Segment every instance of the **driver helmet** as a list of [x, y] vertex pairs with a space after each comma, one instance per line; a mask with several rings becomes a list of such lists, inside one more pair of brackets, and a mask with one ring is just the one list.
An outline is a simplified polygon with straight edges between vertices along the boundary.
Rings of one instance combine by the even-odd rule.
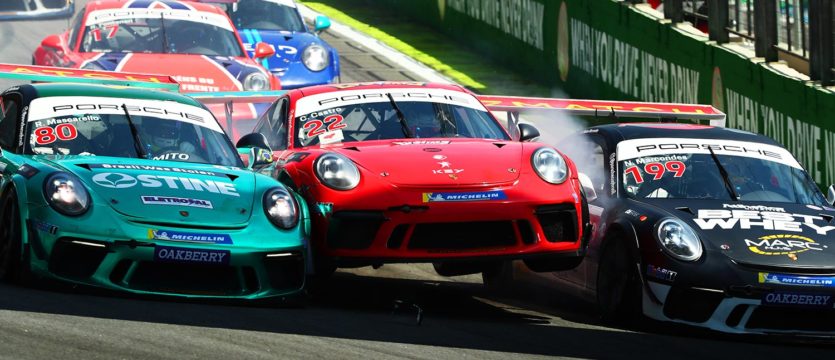
[[408, 112], [404, 109], [407, 114], [407, 121], [413, 132], [416, 137], [423, 138], [437, 137], [441, 136], [440, 131], [440, 119], [437, 118], [436, 110], [431, 103], [417, 103], [411, 112]]
[[153, 126], [148, 126], [148, 132], [151, 138], [151, 141], [153, 145], [159, 148], [173, 148], [178, 146], [180, 129], [179, 128], [180, 123], [175, 121], [169, 121], [159, 121]]

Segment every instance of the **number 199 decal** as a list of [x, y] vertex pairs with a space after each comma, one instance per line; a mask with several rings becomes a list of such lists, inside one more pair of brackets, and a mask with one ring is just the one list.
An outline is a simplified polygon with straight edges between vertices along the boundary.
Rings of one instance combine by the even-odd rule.
[[34, 130], [36, 145], [45, 145], [50, 144], [58, 140], [65, 141], [69, 141], [77, 138], [78, 134], [76, 127], [71, 124], [59, 124], [53, 128], [48, 126], [38, 128]]
[[[680, 161], [670, 161], [664, 163], [656, 162], [648, 163], [644, 165], [643, 169], [646, 174], [652, 176], [652, 180], [658, 180], [662, 178], [667, 171], [672, 172], [675, 178], [682, 177], [686, 169], [686, 165]], [[640, 184], [644, 182], [644, 178], [638, 166], [632, 166], [623, 171], [628, 175], [632, 175], [636, 183]]]

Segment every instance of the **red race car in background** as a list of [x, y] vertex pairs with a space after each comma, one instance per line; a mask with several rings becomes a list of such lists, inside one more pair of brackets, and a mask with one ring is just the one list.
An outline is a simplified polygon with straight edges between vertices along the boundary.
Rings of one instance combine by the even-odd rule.
[[[439, 274], [449, 276], [483, 272], [487, 278], [500, 273], [505, 260], [522, 259], [533, 271], [553, 271], [575, 267], [583, 258], [589, 232], [587, 208], [574, 164], [553, 147], [529, 141], [540, 135], [531, 125], [520, 124], [519, 139], [515, 140], [474, 95], [459, 86], [437, 84], [384, 82], [380, 83], [323, 85], [284, 92], [259, 119], [254, 132], [239, 139], [238, 146], [271, 149], [275, 160], [260, 171], [271, 174], [300, 193], [310, 205], [312, 216], [312, 242], [317, 273], [328, 274], [337, 268], [400, 262], [432, 262]], [[258, 101], [257, 96], [238, 96], [234, 94], [203, 94], [194, 96], [207, 103]]]
[[[63, 33], [46, 37], [33, 54], [33, 64], [38, 65], [169, 75], [178, 81], [183, 92], [250, 91], [280, 90], [280, 80], [268, 72], [254, 60], [248, 57], [241, 40], [227, 14], [214, 5], [183, 1], [163, 0], [104, 0], [90, 2], [74, 17], [68, 30]], [[255, 104], [236, 104], [233, 110], [235, 123], [229, 121], [223, 125], [233, 139], [252, 131], [253, 121], [257, 116]], [[258, 43], [254, 54], [258, 58], [265, 58], [275, 53], [267, 43]], [[220, 118], [224, 118], [222, 107], [214, 106], [210, 109]]]

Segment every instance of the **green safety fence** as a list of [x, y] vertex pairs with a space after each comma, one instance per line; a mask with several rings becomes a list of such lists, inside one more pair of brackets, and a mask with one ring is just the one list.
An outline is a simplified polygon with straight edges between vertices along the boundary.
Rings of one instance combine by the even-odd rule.
[[810, 82], [778, 72], [773, 65], [755, 61], [727, 46], [717, 45], [695, 30], [673, 25], [625, 2], [606, 0], [372, 0], [368, 4], [398, 11], [413, 20], [436, 28], [456, 40], [519, 73], [548, 85], [560, 86], [573, 97], [620, 100], [633, 100], [713, 104], [728, 114], [728, 126], [765, 134], [785, 145], [808, 170], [816, 182], [823, 186], [835, 183], [835, 162], [825, 155], [835, 153], [835, 93]]

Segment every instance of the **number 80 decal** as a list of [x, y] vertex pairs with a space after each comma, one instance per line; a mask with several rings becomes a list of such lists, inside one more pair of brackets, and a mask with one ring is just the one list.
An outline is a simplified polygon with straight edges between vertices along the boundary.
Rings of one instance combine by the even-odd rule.
[[77, 138], [78, 132], [75, 126], [71, 124], [59, 124], [54, 128], [47, 126], [38, 128], [34, 130], [35, 140], [36, 144], [43, 145], [51, 144], [57, 140], [65, 141], [69, 141]]
[[[658, 180], [662, 178], [667, 171], [672, 172], [675, 178], [682, 177], [686, 169], [686, 165], [680, 161], [670, 161], [665, 163], [655, 162], [645, 164], [643, 168], [645, 173], [652, 176], [652, 180]], [[624, 170], [625, 174], [632, 175], [635, 180], [635, 182], [639, 184], [645, 182], [638, 166], [632, 166]]]
[[[347, 127], [347, 125], [343, 123], [344, 117], [338, 114], [326, 116], [323, 120], [313, 119], [309, 120], [303, 125], [303, 129], [307, 131], [306, 135], [308, 138], [312, 138], [322, 134], [328, 131], [335, 131]], [[325, 124], [327, 124], [327, 128], [323, 128]]]

